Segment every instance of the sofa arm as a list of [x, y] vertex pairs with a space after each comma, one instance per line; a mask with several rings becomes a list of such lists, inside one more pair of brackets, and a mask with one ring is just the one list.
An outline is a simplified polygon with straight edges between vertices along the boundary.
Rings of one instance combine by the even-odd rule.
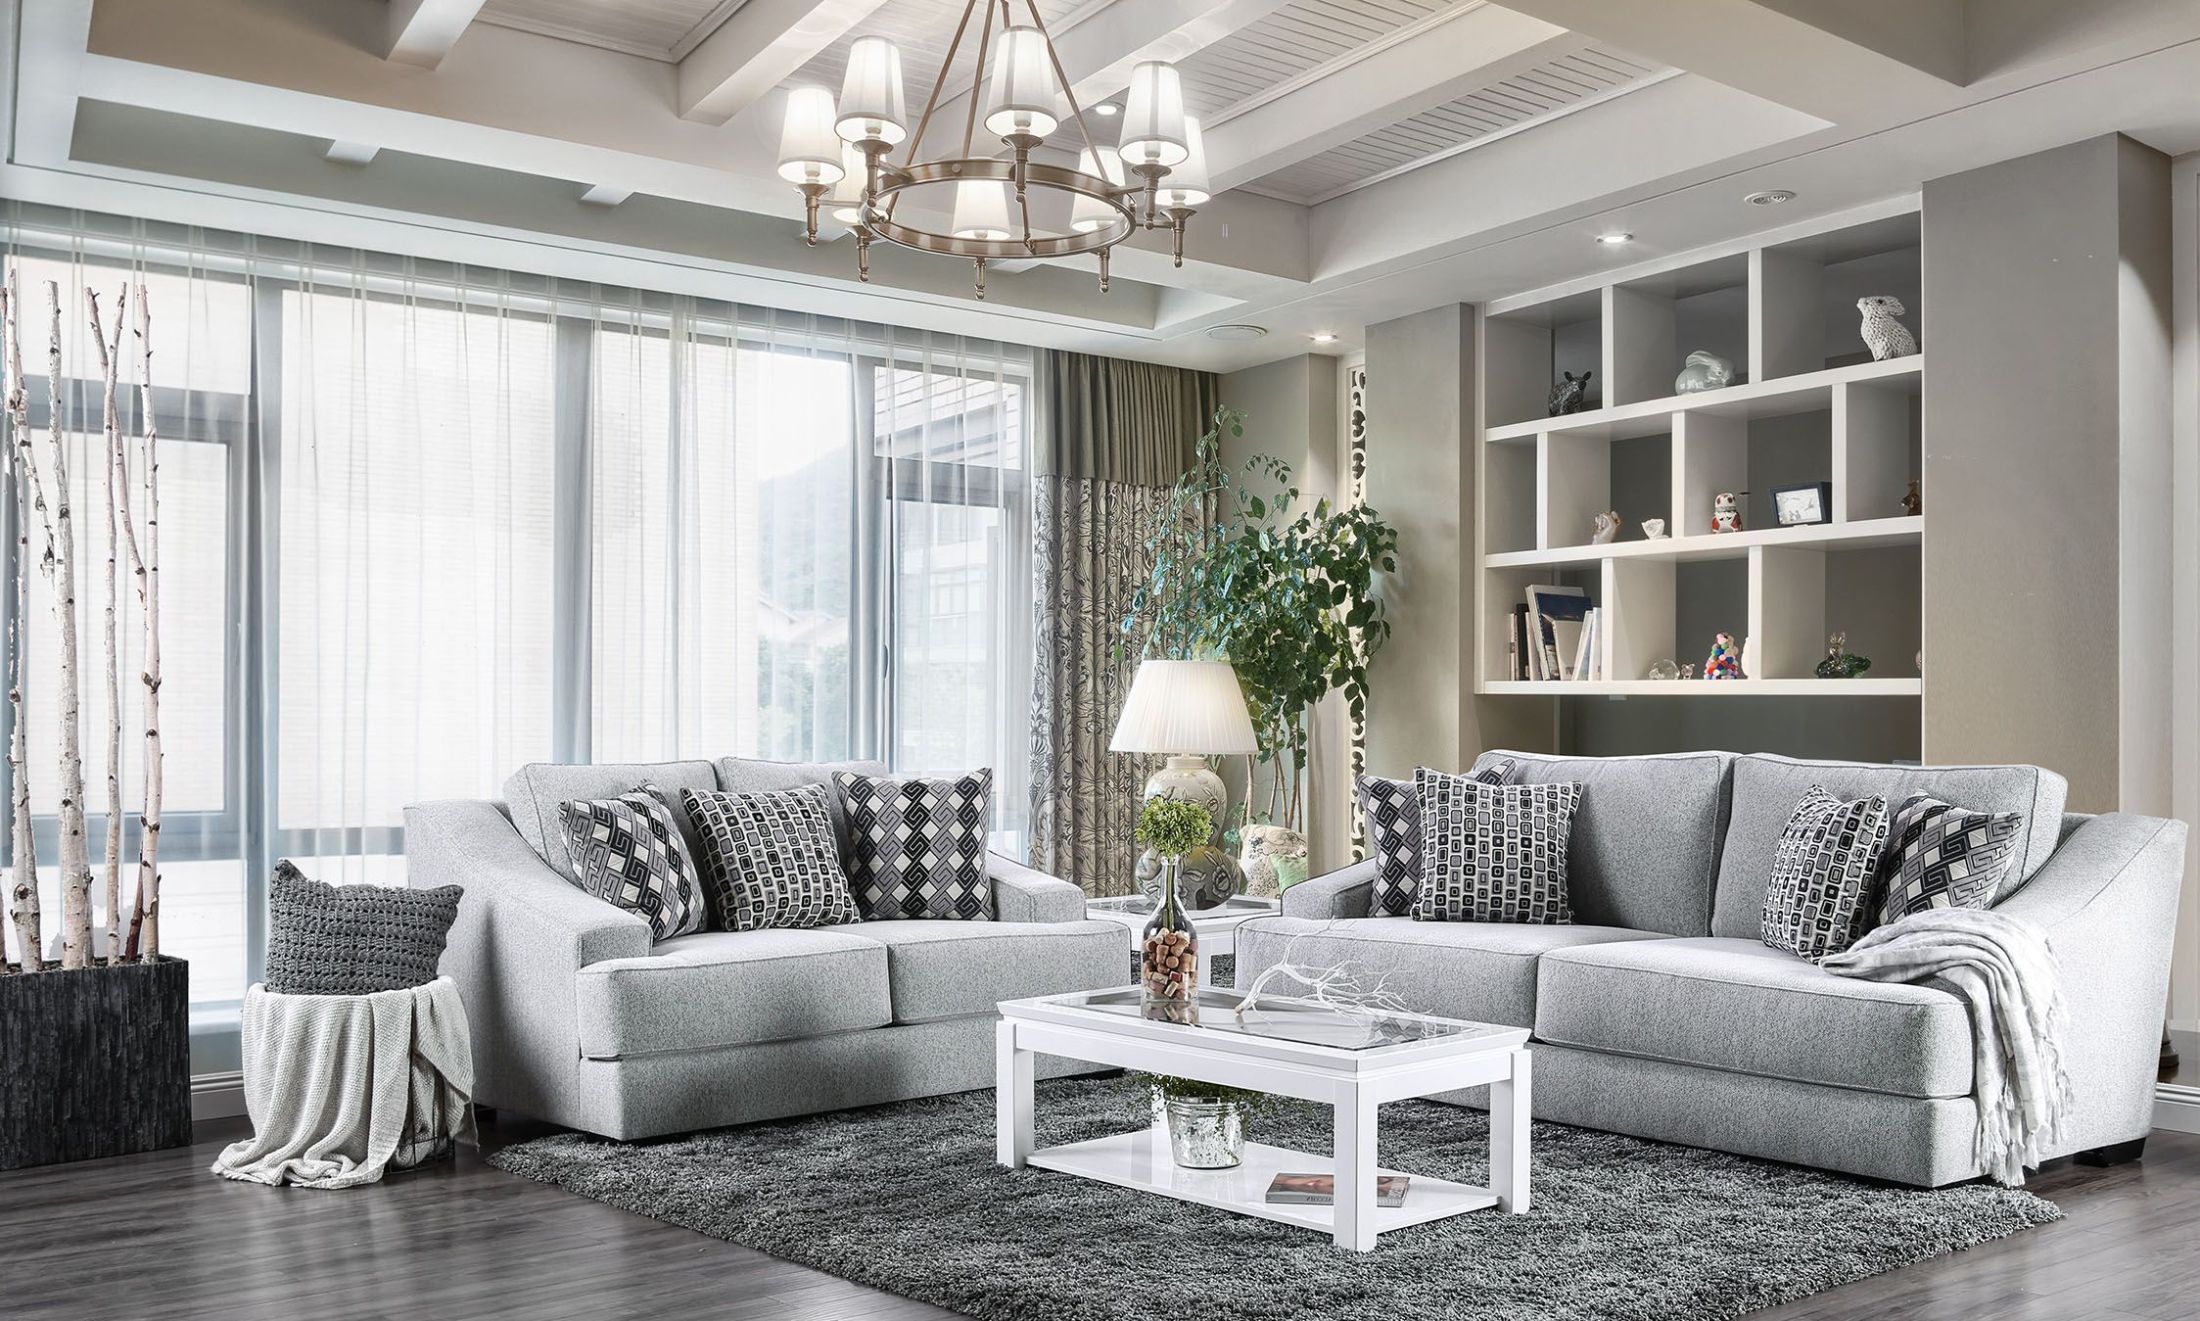
[[2050, 1156], [2092, 1149], [2144, 1136], [2150, 1127], [2177, 906], [2184, 872], [2187, 827], [2181, 822], [2124, 814], [2079, 818], [2045, 866], [1996, 909], [2044, 926], [2060, 969], [2069, 1016], [2064, 1059], [2075, 1102], [2066, 1138]]
[[500, 805], [492, 802], [451, 800], [418, 804], [405, 808], [407, 884], [417, 889], [455, 883], [465, 889], [441, 968], [458, 983], [466, 1006], [474, 1054], [477, 1100], [560, 1123], [588, 1127], [577, 1082], [579, 1055], [577, 980], [580, 967], [610, 959], [645, 956], [651, 948], [651, 932], [646, 920], [585, 893], [556, 873], [522, 838]]
[[1322, 920], [1365, 917], [1369, 915], [1372, 887], [1376, 872], [1376, 859], [1370, 858], [1322, 876], [1305, 881], [1283, 892], [1280, 911], [1286, 917]]
[[993, 896], [994, 915], [997, 920], [1036, 923], [1081, 921], [1086, 917], [1086, 897], [1079, 886], [1047, 875], [996, 852], [987, 854], [987, 872]]

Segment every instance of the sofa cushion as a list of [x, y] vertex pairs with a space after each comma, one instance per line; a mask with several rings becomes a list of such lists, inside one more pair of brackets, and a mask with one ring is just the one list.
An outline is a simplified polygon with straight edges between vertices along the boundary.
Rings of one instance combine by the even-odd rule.
[[[1356, 797], [1364, 834], [1377, 865], [1375, 882], [1370, 899], [1370, 909], [1376, 915], [1405, 916], [1410, 913], [1423, 876], [1422, 826], [1420, 800], [1413, 781], [1363, 775], [1356, 777]], [[1472, 778], [1484, 784], [1504, 784], [1513, 766], [1509, 761], [1497, 761], [1473, 771]]]
[[1968, 1096], [1972, 1080], [1971, 1035], [1964, 1005], [1951, 991], [1931, 984], [1884, 983], [1844, 978], [1751, 939], [1693, 938], [1556, 950], [1542, 960], [1534, 1025], [1537, 1037], [1546, 1042], [1756, 1075], [1924, 1098]]
[[948, 919], [989, 920], [992, 906], [987, 864], [992, 774], [988, 767], [957, 777], [895, 777], [836, 772], [833, 780], [847, 814], [848, 844], [841, 854], [860, 914], [866, 920]]
[[707, 912], [696, 862], [681, 833], [672, 804], [647, 787], [609, 799], [567, 801], [561, 808], [563, 839], [579, 873], [577, 882], [584, 891], [649, 921], [654, 939], [667, 939], [704, 930]]
[[705, 790], [718, 788], [717, 773], [707, 760], [656, 763], [587, 765], [583, 764], [533, 763], [522, 766], [507, 779], [503, 791], [511, 818], [521, 835], [551, 867], [569, 880], [580, 880], [561, 826], [561, 808], [567, 801], [612, 799], [650, 784], [662, 791], [692, 857], [699, 857], [700, 842], [694, 824], [679, 800], [682, 789]]
[[1760, 937], [1768, 947], [1813, 959], [1843, 951], [1861, 937], [1876, 915], [1878, 867], [1887, 842], [1889, 809], [1886, 799], [1878, 794], [1846, 802], [1813, 785], [1798, 804], [1778, 843], [1761, 921]]
[[1064, 923], [984, 922], [908, 920], [859, 923], [833, 928], [834, 932], [881, 945], [887, 960], [893, 1022], [907, 1024], [995, 1013], [1000, 1001], [1128, 984], [1129, 954], [1121, 924], [1093, 919]]
[[850, 845], [847, 813], [840, 793], [833, 780], [834, 773], [842, 771], [867, 775], [881, 775], [887, 771], [883, 763], [873, 760], [816, 763], [784, 762], [726, 757], [716, 760], [716, 787], [731, 794], [789, 790], [815, 784], [824, 788], [838, 846], [844, 858]]
[[704, 837], [700, 860], [713, 922], [721, 930], [744, 931], [768, 928], [813, 928], [840, 925], [858, 917], [834, 837], [828, 809], [829, 788], [813, 785], [789, 790], [746, 793], [685, 791], [682, 798]]
[[1570, 924], [1573, 919], [1567, 896], [1566, 852], [1581, 788], [1578, 783], [1488, 784], [1473, 775], [1453, 775], [1422, 768], [1415, 770], [1415, 792], [1420, 802], [1424, 850], [1422, 878], [1410, 914], [1417, 921], [1471, 921]]
[[[1236, 938], [1237, 986], [1245, 989], [1259, 973], [1281, 962], [1318, 966], [1352, 964], [1363, 983], [1379, 983], [1412, 1011], [1518, 1027], [1533, 1026], [1539, 958], [1550, 951], [1609, 942], [1658, 941], [1655, 934], [1602, 926], [1458, 922], [1429, 923], [1383, 918], [1315, 920], [1277, 916], [1254, 918], [1238, 926]], [[1280, 994], [1295, 994], [1287, 982]]]
[[2008, 877], [2025, 824], [2018, 813], [1974, 813], [1923, 795], [1915, 795], [1895, 812], [1877, 886], [1883, 897], [1877, 923], [1888, 924], [1912, 913], [1947, 907], [1990, 908]]
[[1474, 763], [1477, 770], [1506, 758], [1516, 763], [1510, 783], [1574, 782], [1583, 785], [1568, 848], [1568, 898], [1576, 922], [1682, 936], [1710, 934], [1713, 884], [1722, 834], [1726, 827], [1730, 753], [1704, 752], [1632, 757], [1560, 757], [1506, 750], [1486, 752]]
[[884, 1026], [891, 1021], [885, 952], [879, 945], [838, 931], [772, 929], [743, 932], [703, 932], [662, 942], [646, 957], [609, 960], [581, 967], [577, 976], [580, 1049], [585, 1058], [598, 1059], [801, 1038]]
[[1814, 783], [1845, 800], [1879, 794], [1895, 805], [1922, 793], [1977, 812], [2020, 812], [2025, 818], [2016, 861], [1999, 898], [2004, 898], [2042, 866], [2056, 847], [2068, 785], [2060, 775], [2033, 766], [1903, 767], [1865, 763], [1801, 761], [1762, 753], [1736, 757], [1732, 769], [1732, 810], [1718, 859], [1716, 900], [1711, 926], [1713, 936], [1756, 938], [1778, 841], [1796, 806]]

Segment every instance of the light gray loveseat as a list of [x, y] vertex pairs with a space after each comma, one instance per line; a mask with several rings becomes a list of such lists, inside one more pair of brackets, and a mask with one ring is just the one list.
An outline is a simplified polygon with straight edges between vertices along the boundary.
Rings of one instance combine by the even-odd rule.
[[[752, 791], [827, 782], [836, 768], [879, 773], [878, 764], [804, 765], [727, 759], [638, 765], [530, 765], [505, 785], [505, 801], [437, 801], [405, 810], [408, 884], [419, 888], [456, 883], [466, 889], [441, 967], [461, 987], [472, 1036], [478, 1101], [605, 1136], [627, 1139], [986, 1087], [994, 1082], [994, 1027], [1000, 1000], [1123, 984], [1129, 974], [1119, 925], [1086, 919], [1081, 890], [993, 854], [990, 864], [994, 921], [872, 921], [814, 930], [706, 931], [653, 944], [647, 923], [573, 885], [557, 814], [566, 800], [612, 796], [648, 782], [669, 789]], [[1043, 1059], [1042, 1075], [1076, 1071], [1067, 1061]], [[692, 824], [675, 808], [693, 848]]]
[[1844, 798], [1885, 793], [1892, 807], [1916, 791], [1971, 809], [2024, 813], [2018, 887], [1996, 906], [2046, 926], [2061, 968], [2072, 1021], [2065, 1049], [2076, 1102], [2066, 1139], [2050, 1156], [2130, 1147], [2147, 1134], [2187, 828], [2182, 823], [2129, 815], [2065, 815], [2063, 778], [2035, 767], [1914, 768], [1713, 753], [1603, 759], [1491, 751], [1475, 767], [1511, 757], [1519, 782], [1580, 781], [1585, 787], [1571, 830], [1568, 867], [1574, 926], [1438, 923], [1368, 916], [1372, 860], [1293, 887], [1274, 916], [1238, 928], [1239, 984], [1285, 958], [1304, 963], [1356, 962], [1421, 1011], [1532, 1028], [1536, 1117], [1931, 1187], [1975, 1177], [1972, 1035], [1962, 1002], [1941, 984], [1885, 984], [1839, 977], [1758, 940], [1774, 845], [1799, 798], [1815, 783]]

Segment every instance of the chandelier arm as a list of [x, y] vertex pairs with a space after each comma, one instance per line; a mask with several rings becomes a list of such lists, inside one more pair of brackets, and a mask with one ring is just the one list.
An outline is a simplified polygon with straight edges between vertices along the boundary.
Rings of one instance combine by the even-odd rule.
[[916, 132], [909, 141], [908, 163], [914, 165], [918, 159], [924, 134], [937, 106], [939, 89], [944, 82], [967, 29], [970, 17], [980, 0], [966, 0], [965, 8], [954, 35], [948, 47], [918, 123]]
[[1096, 165], [1101, 159], [1094, 143], [1075, 94], [1044, 21], [1036, 7], [1035, 0], [1024, 0], [1035, 27], [1039, 30], [1051, 65], [1064, 94], [1072, 120], [1077, 123], [1087, 151], [1091, 152]]
[[961, 153], [964, 158], [971, 158], [978, 105], [983, 87], [991, 31], [993, 30], [994, 8], [993, 0], [978, 0], [986, 5], [986, 16], [981, 32], [977, 55], [977, 63], [973, 76], [973, 86], [969, 95]]

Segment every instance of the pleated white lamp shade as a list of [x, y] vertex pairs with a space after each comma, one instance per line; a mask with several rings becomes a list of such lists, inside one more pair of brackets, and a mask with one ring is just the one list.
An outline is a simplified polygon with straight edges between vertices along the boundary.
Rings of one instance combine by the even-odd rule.
[[1187, 116], [1183, 121], [1188, 154], [1182, 162], [1170, 168], [1169, 173], [1161, 182], [1156, 195], [1157, 204], [1165, 208], [1192, 208], [1202, 205], [1211, 198], [1208, 166], [1199, 122], [1196, 117]]
[[1008, 184], [997, 180], [968, 179], [957, 182], [950, 229], [955, 237], [980, 240], [1000, 240], [1010, 237]]
[[900, 53], [892, 41], [880, 36], [868, 35], [857, 38], [850, 46], [836, 126], [839, 136], [850, 142], [881, 141], [892, 147], [907, 137], [906, 110]]
[[1258, 746], [1243, 693], [1232, 666], [1223, 661], [1149, 659], [1141, 663], [1110, 744], [1110, 751], [1204, 756], [1252, 754]]
[[1172, 167], [1183, 161], [1188, 151], [1184, 129], [1185, 112], [1180, 77], [1174, 65], [1159, 61], [1144, 61], [1133, 68], [1119, 144], [1124, 165], [1155, 164]]
[[867, 184], [867, 164], [863, 155], [851, 141], [843, 141], [841, 147], [843, 176], [833, 187], [826, 199], [832, 218], [838, 223], [851, 229], [864, 221], [862, 196]]
[[990, 92], [983, 123], [988, 131], [1002, 137], [1025, 135], [1043, 138], [1057, 126], [1053, 81], [1045, 38], [1037, 27], [1012, 25], [1000, 34], [992, 69]]
[[780, 149], [779, 174], [790, 183], [829, 185], [839, 181], [844, 172], [840, 139], [834, 128], [835, 108], [831, 94], [822, 87], [799, 87], [789, 93]]
[[[1074, 199], [1071, 216], [1071, 229], [1079, 233], [1090, 233], [1105, 229], [1120, 219], [1120, 212], [1114, 207], [1098, 199], [1080, 195]], [[1118, 187], [1122, 186], [1123, 174], [1119, 158], [1114, 148], [1104, 146], [1097, 148], [1097, 158], [1094, 149], [1081, 150], [1078, 167], [1080, 172], [1105, 179]]]

